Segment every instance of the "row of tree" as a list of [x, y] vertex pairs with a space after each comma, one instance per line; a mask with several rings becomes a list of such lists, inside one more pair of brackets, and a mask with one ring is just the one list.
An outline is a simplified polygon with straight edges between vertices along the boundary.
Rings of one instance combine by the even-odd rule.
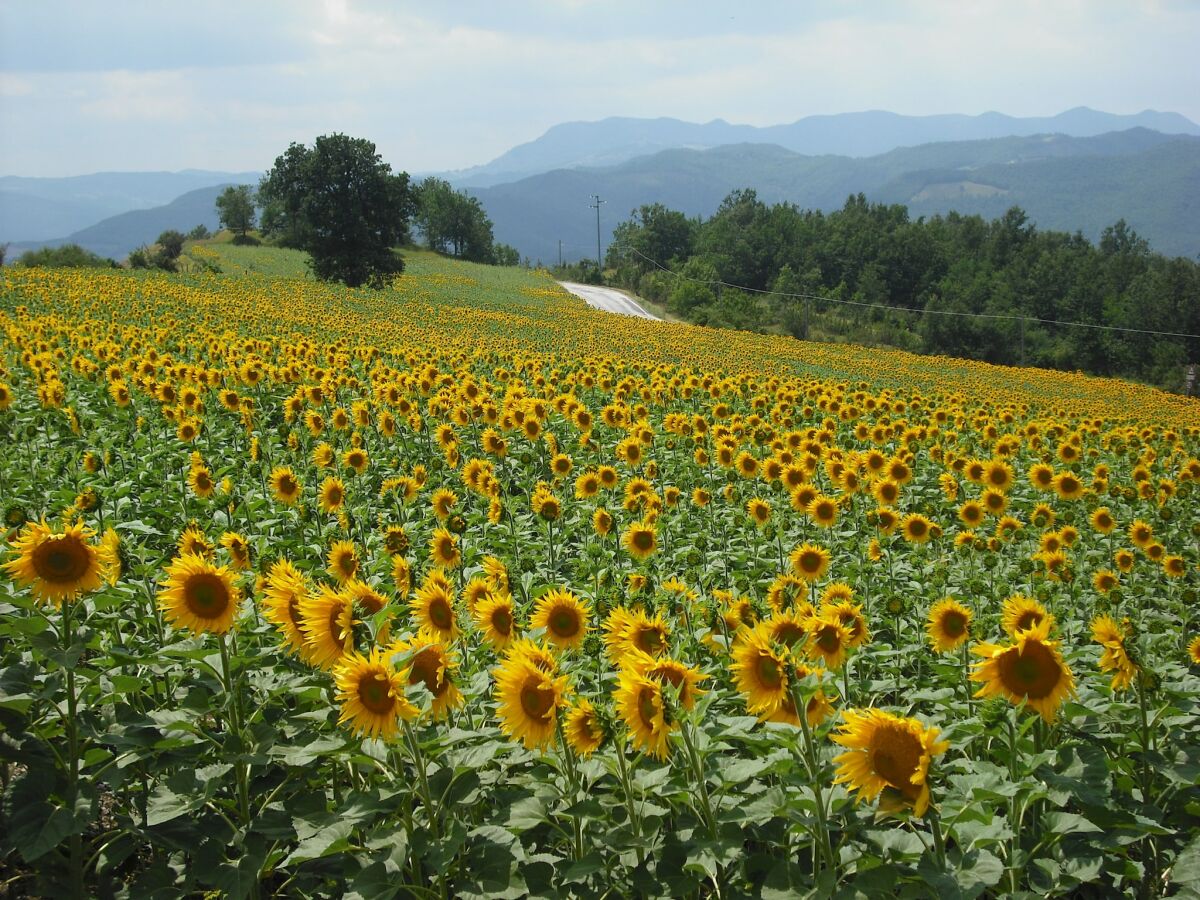
[[911, 221], [904, 205], [869, 204], [862, 194], [851, 196], [842, 209], [827, 214], [784, 203], [767, 206], [751, 189], [731, 192], [710, 219], [691, 218], [658, 204], [642, 206], [617, 228], [606, 261], [612, 280], [666, 306], [679, 317], [698, 323], [763, 331], [784, 331], [803, 338], [896, 346], [914, 351], [1128, 377], [1180, 390], [1187, 365], [1200, 362], [1200, 339], [1178, 335], [1200, 335], [1200, 264], [1158, 254], [1122, 220], [1105, 230], [1097, 246], [1081, 235], [1038, 230], [1018, 207], [994, 221], [954, 213]]

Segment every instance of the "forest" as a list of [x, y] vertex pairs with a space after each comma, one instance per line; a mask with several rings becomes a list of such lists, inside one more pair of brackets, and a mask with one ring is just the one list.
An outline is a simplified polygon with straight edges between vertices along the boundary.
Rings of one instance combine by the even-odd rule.
[[660, 204], [643, 205], [616, 229], [606, 260], [605, 278], [667, 308], [670, 313], [689, 322], [763, 332], [782, 332], [804, 339], [896, 347], [908, 351], [1129, 378], [1177, 391], [1185, 391], [1187, 366], [1200, 361], [1200, 270], [1195, 261], [1159, 254], [1122, 219], [1105, 229], [1097, 245], [1078, 233], [1039, 230], [1018, 206], [994, 220], [954, 213], [911, 219], [904, 205], [869, 203], [863, 194], [851, 195], [841, 209], [828, 213], [761, 201], [752, 189], [730, 192], [711, 219], [690, 218]]

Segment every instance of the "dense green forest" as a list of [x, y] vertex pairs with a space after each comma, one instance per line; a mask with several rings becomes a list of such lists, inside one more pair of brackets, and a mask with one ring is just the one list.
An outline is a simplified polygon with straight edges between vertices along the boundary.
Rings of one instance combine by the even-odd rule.
[[607, 258], [608, 277], [691, 322], [760, 331], [784, 331], [801, 338], [893, 346], [914, 351], [1127, 377], [1182, 391], [1187, 364], [1200, 362], [1200, 339], [1143, 333], [1200, 334], [1200, 264], [1158, 254], [1122, 220], [1105, 229], [1097, 246], [1080, 234], [1038, 230], [1016, 206], [994, 221], [955, 213], [912, 220], [905, 206], [868, 203], [863, 194], [851, 195], [841, 209], [827, 214], [786, 203], [767, 205], [751, 189], [731, 192], [710, 219], [691, 218], [658, 204], [642, 206], [617, 228]]

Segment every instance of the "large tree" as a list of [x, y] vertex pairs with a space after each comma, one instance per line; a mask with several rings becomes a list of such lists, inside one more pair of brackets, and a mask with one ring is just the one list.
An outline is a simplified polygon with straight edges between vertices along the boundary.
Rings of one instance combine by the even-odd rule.
[[416, 222], [430, 249], [477, 262], [493, 262], [493, 226], [478, 200], [462, 191], [456, 191], [447, 181], [430, 176], [416, 186]]
[[394, 248], [406, 240], [413, 203], [407, 173], [392, 174], [391, 167], [381, 159], [372, 142], [339, 134], [318, 137], [311, 148], [293, 143], [261, 180], [258, 196], [264, 208], [263, 231], [280, 236], [284, 242], [310, 253], [310, 266], [317, 278], [342, 282], [350, 286], [382, 286], [403, 269], [403, 261]]
[[255, 226], [255, 201], [250, 185], [230, 185], [218, 196], [215, 202], [221, 225], [244, 239], [247, 232]]

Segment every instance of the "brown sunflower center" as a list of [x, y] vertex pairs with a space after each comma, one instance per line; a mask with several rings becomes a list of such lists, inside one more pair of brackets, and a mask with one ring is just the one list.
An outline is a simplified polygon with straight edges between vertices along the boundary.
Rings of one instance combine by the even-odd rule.
[[548, 720], [554, 703], [554, 696], [553, 691], [549, 689], [539, 680], [529, 680], [522, 687], [520, 693], [520, 700], [523, 711], [531, 718], [544, 722]]
[[640, 649], [651, 654], [655, 654], [662, 649], [664, 642], [664, 637], [660, 630], [656, 627], [642, 627], [635, 634], [633, 643]]
[[548, 618], [548, 624], [552, 632], [557, 636], [563, 638], [574, 637], [580, 631], [580, 622], [577, 613], [569, 608], [561, 607], [553, 610]]
[[654, 538], [653, 534], [647, 530], [638, 530], [633, 533], [631, 541], [634, 547], [639, 551], [646, 552], [653, 548]]
[[782, 684], [782, 677], [778, 663], [773, 657], [766, 655], [760, 655], [758, 661], [757, 672], [759, 681], [762, 686], [769, 688], [779, 688]]
[[419, 653], [412, 663], [409, 678], [409, 684], [415, 684], [419, 681], [424, 683], [427, 689], [436, 697], [442, 695], [449, 685], [449, 681], [440, 673], [443, 667], [440, 655], [435, 649], [428, 648]]
[[498, 608], [493, 612], [491, 620], [493, 630], [502, 635], [509, 635], [511, 632], [513, 621], [511, 613], [506, 608]]
[[787, 622], [776, 627], [771, 637], [779, 643], [791, 646], [803, 639], [805, 633], [802, 627], [794, 623]]
[[453, 613], [448, 602], [443, 598], [435, 598], [430, 604], [428, 614], [431, 622], [440, 630], [447, 630], [451, 629], [453, 622]]
[[655, 727], [660, 711], [660, 705], [657, 701], [657, 691], [650, 687], [644, 687], [638, 693], [638, 714], [644, 726], [651, 730]]
[[816, 644], [821, 651], [828, 654], [836, 653], [840, 648], [841, 643], [840, 638], [835, 629], [830, 627], [826, 627], [819, 630], [816, 635]]
[[799, 562], [801, 570], [807, 573], [815, 573], [820, 569], [822, 561], [821, 555], [814, 551], [806, 551], [800, 555]]
[[230, 603], [230, 592], [224, 581], [214, 573], [204, 572], [190, 576], [185, 586], [185, 601], [190, 612], [199, 619], [214, 619], [220, 617], [227, 609]]
[[943, 632], [948, 636], [954, 638], [962, 636], [966, 630], [966, 618], [962, 613], [955, 611], [949, 611], [943, 614], [941, 625]]
[[905, 793], [913, 793], [916, 789], [910, 780], [918, 770], [922, 749], [921, 743], [916, 736], [905, 730], [884, 725], [877, 727], [870, 743], [869, 750], [872, 768], [877, 775], [883, 779], [892, 787]]
[[1043, 617], [1041, 613], [1035, 610], [1027, 610], [1020, 615], [1017, 620], [1015, 626], [1015, 631], [1023, 631], [1031, 629], [1040, 623]]
[[1014, 650], [1004, 654], [1000, 659], [1000, 677], [1002, 682], [1012, 693], [1036, 700], [1050, 696], [1061, 679], [1062, 669], [1051, 650], [1039, 642], [1026, 641], [1023, 653]]
[[387, 678], [380, 672], [361, 678], [358, 688], [358, 697], [363, 706], [371, 712], [377, 714], [385, 714], [391, 712], [395, 705], [395, 698], [392, 693], [390, 684]]
[[33, 569], [41, 580], [54, 583], [69, 583], [77, 581], [86, 574], [89, 566], [89, 556], [86, 546], [74, 536], [66, 535], [61, 537], [45, 541], [33, 551]]

